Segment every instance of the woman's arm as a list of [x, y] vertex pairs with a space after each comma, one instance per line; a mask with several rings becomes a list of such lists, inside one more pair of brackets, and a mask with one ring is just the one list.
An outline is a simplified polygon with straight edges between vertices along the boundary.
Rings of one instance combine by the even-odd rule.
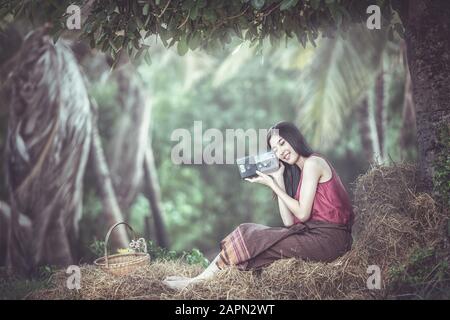
[[315, 162], [314, 159], [308, 159], [304, 164], [301, 188], [302, 192], [301, 201], [298, 201], [288, 195], [284, 189], [269, 176], [261, 172], [257, 172], [259, 177], [251, 182], [258, 182], [269, 186], [277, 195], [279, 200], [281, 200], [286, 206], [289, 211], [298, 218], [301, 222], [305, 222], [309, 219], [318, 183], [322, 173], [320, 165]]
[[[293, 215], [287, 207], [285, 203], [281, 200], [281, 198], [277, 196], [277, 201], [279, 209], [279, 212], [284, 225], [287, 227], [293, 225], [294, 221], [294, 217]], [[280, 187], [280, 188], [286, 192], [285, 190], [284, 175], [285, 168], [282, 162], [279, 163], [279, 168], [278, 170], [274, 172], [269, 174]]]
[[[294, 217], [292, 213], [281, 198], [277, 194], [277, 198], [280, 215], [284, 225], [287, 227], [293, 225], [294, 221]], [[275, 179], [275, 182], [279, 187], [282, 190], [286, 193], [285, 188], [284, 180], [282, 176], [281, 179]]]
[[292, 198], [283, 190], [277, 184], [273, 183], [271, 188], [286, 205], [291, 212], [302, 222], [306, 222], [310, 217], [311, 212], [318, 183], [321, 176], [321, 167], [312, 159], [308, 159], [305, 163], [303, 168], [301, 190], [302, 192], [301, 197], [301, 201], [296, 201], [298, 200]]

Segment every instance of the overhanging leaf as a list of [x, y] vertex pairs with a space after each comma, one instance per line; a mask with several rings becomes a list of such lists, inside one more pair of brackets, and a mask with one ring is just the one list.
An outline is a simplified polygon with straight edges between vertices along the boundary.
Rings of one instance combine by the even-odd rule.
[[189, 48], [188, 44], [187, 43], [187, 37], [185, 33], [184, 36], [183, 34], [178, 42], [177, 46], [177, 50], [178, 54], [182, 56], [186, 54]]
[[299, 0], [283, 0], [281, 3], [280, 7], [280, 11], [283, 11], [289, 9], [293, 7], [297, 4]]

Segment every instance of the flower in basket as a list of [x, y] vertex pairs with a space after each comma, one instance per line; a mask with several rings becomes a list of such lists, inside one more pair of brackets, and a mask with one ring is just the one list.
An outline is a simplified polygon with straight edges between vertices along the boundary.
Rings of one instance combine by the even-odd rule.
[[132, 240], [129, 245], [130, 249], [134, 252], [140, 251], [142, 248], [145, 253], [146, 251], [145, 239], [141, 238], [137, 240]]
[[117, 253], [121, 254], [132, 253], [133, 251], [132, 249], [128, 248], [119, 248], [118, 250], [117, 248]]

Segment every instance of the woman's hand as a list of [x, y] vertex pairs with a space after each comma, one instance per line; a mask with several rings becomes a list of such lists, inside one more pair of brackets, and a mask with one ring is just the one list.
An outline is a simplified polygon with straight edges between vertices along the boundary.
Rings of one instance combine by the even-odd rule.
[[282, 182], [284, 178], [283, 174], [284, 174], [285, 167], [281, 161], [279, 163], [279, 169], [275, 172], [268, 174], [273, 177], [276, 182]]
[[250, 178], [246, 178], [245, 180], [252, 183], [259, 183], [265, 185], [269, 187], [272, 187], [274, 183], [274, 181], [272, 177], [268, 175], [258, 171], [256, 171], [256, 173], [258, 176], [259, 177]]

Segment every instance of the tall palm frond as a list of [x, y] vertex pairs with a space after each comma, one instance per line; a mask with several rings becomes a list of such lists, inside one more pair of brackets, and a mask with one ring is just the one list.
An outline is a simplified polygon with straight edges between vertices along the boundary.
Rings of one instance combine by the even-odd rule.
[[233, 52], [226, 57], [222, 62], [220, 62], [215, 72], [214, 71], [213, 83], [212, 81], [214, 87], [218, 87], [232, 78], [237, 75], [242, 68], [244, 64], [248, 62], [255, 54], [255, 47], [250, 47], [249, 42], [245, 42], [238, 45]]
[[309, 45], [304, 48], [298, 45], [298, 42], [292, 40], [287, 42], [286, 47], [282, 48], [277, 48], [271, 47], [271, 43], [267, 40], [263, 42], [261, 55], [257, 54], [258, 50], [257, 46], [252, 46], [248, 41], [240, 43], [236, 48], [221, 61], [220, 61], [214, 73], [213, 82], [213, 87], [218, 87], [234, 77], [240, 72], [246, 63], [253, 59], [259, 59], [263, 67], [266, 64], [272, 68], [293, 69], [301, 69], [311, 63], [313, 59], [315, 50], [313, 46]]
[[337, 140], [342, 129], [345, 121], [361, 103], [367, 92], [374, 84], [381, 59], [383, 45], [380, 44], [381, 40], [365, 34], [359, 27], [348, 32], [346, 40], [339, 36], [333, 39], [323, 39], [317, 49], [315, 57], [310, 66], [299, 76], [300, 109], [298, 119], [299, 124], [314, 146], [329, 147]]

